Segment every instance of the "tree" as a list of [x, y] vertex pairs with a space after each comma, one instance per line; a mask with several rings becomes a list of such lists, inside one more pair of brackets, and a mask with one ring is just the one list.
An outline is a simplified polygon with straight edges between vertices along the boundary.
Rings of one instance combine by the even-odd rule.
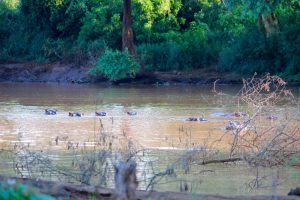
[[132, 20], [131, 15], [131, 0], [123, 0], [123, 22], [122, 41], [122, 49], [124, 52], [127, 48], [128, 52], [132, 55], [135, 55], [136, 53], [133, 40]]

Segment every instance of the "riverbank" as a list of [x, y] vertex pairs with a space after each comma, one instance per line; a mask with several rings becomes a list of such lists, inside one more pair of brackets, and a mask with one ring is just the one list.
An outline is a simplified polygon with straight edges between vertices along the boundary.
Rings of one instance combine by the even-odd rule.
[[3, 82], [51, 82], [74, 83], [87, 83], [92, 81], [92, 77], [88, 75], [89, 68], [85, 67], [79, 67], [75, 65], [71, 64], [54, 63], [50, 64], [23, 63], [16, 64], [0, 64], [0, 81]]
[[[99, 187], [84, 185], [78, 185], [67, 183], [49, 181], [34, 179], [20, 178], [0, 176], [0, 182], [7, 182], [11, 184], [24, 184], [36, 188], [39, 192], [50, 195], [58, 199], [108, 199], [106, 200], [114, 199], [115, 190]], [[194, 193], [176, 192], [157, 192], [137, 191], [136, 194], [137, 199], [159, 199], [180, 200], [178, 199], [187, 200], [195, 199], [208, 200], [269, 200], [273, 199], [282, 200], [300, 200], [300, 196], [234, 196], [230, 197], [226, 196], [208, 195], [203, 195]]]
[[[62, 83], [92, 83], [99, 82], [106, 83], [110, 82], [103, 78], [97, 79], [89, 75], [90, 67], [80, 66], [73, 64], [68, 64], [57, 62], [58, 63], [46, 64], [27, 63], [11, 64], [0, 64], [0, 82], [44, 82], [49, 83], [53, 82]], [[125, 80], [118, 83], [123, 84], [161, 84], [165, 85], [176, 84], [209, 84], [214, 82], [215, 80], [220, 79], [220, 83], [225, 83], [229, 84], [236, 83], [241, 83], [241, 77], [235, 74], [222, 74], [211, 68], [209, 69], [205, 69], [194, 71], [187, 71], [157, 72], [145, 73], [136, 77], [134, 80]]]

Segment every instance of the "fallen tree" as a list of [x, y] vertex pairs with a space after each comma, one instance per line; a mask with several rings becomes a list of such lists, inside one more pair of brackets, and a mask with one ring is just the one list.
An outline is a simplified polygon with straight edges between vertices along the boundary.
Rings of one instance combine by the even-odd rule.
[[[0, 182], [8, 182], [16, 184], [25, 184], [37, 188], [40, 192], [48, 194], [58, 199], [75, 199], [79, 200], [92, 199], [105, 199], [109, 200], [111, 199], [115, 199], [116, 190], [99, 187], [83, 185], [78, 185], [66, 183], [49, 181], [29, 179], [25, 178], [15, 178], [0, 176]], [[213, 195], [206, 195], [186, 193], [174, 192], [158, 192], [150, 191], [152, 192], [142, 191], [136, 191], [136, 199], [158, 199], [181, 200], [190, 200], [194, 199], [209, 200], [271, 200], [275, 198], [272, 196], [243, 196], [229, 197]], [[276, 200], [299, 200], [300, 197], [294, 196], [276, 196]]]

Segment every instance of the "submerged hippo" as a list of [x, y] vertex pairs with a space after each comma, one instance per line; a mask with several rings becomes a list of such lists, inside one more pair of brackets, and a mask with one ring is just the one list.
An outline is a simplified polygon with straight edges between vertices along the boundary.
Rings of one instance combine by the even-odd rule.
[[48, 115], [56, 115], [57, 111], [56, 109], [45, 109], [45, 114]]
[[279, 118], [276, 116], [271, 116], [273, 115], [269, 116], [265, 119], [272, 120], [277, 120]]
[[216, 112], [218, 113], [214, 113], [210, 114], [210, 116], [215, 117], [243, 117], [247, 116], [247, 113], [243, 112], [226, 113], [220, 112]]
[[229, 122], [225, 127], [226, 130], [235, 130], [241, 127], [242, 123], [241, 125], [241, 122], [237, 121], [229, 121]]
[[202, 117], [199, 118], [195, 117], [190, 117], [186, 120], [189, 121], [195, 121], [204, 122], [208, 121], [206, 118]]
[[95, 112], [95, 115], [98, 116], [106, 116], [107, 113], [105, 112]]
[[247, 116], [247, 113], [243, 112], [235, 112], [230, 114], [233, 116], [236, 117], [243, 117]]
[[190, 117], [186, 120], [189, 121], [198, 121], [198, 118], [194, 117]]
[[72, 117], [82, 117], [84, 114], [85, 113], [73, 112], [69, 112], [69, 116]]
[[137, 112], [133, 111], [128, 111], [127, 114], [131, 116], [137, 115]]
[[225, 130], [237, 130], [239, 132], [252, 131], [252, 132], [256, 130], [255, 126], [252, 125], [246, 122], [234, 121], [229, 121], [229, 123], [225, 126]]
[[200, 122], [204, 122], [208, 121], [206, 118], [202, 117], [200, 117], [199, 120]]

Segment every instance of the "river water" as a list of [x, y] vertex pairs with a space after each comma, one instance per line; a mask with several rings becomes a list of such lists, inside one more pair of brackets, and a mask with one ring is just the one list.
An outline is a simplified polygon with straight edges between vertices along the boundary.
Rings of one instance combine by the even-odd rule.
[[[227, 86], [220, 86], [220, 90], [228, 95], [217, 98], [211, 91], [213, 85], [201, 86], [117, 86], [53, 84], [13, 83], [0, 83], [0, 146], [2, 150], [17, 151], [21, 146], [36, 152], [48, 152], [57, 162], [65, 164], [72, 161], [70, 150], [75, 148], [80, 149], [91, 148], [95, 147], [95, 137], [101, 131], [111, 135], [115, 138], [127, 138], [136, 148], [157, 150], [159, 155], [150, 155], [151, 158], [165, 157], [162, 161], [166, 167], [173, 156], [172, 152], [201, 145], [215, 140], [223, 136], [228, 119], [211, 114], [216, 113], [231, 113], [243, 108], [237, 107], [238, 102], [232, 102], [231, 96], [236, 94], [240, 90], [241, 85]], [[193, 182], [189, 188], [194, 187], [193, 191], [208, 194], [248, 195], [265, 194], [286, 194], [290, 188], [300, 184], [299, 167], [284, 167], [274, 170], [263, 169], [263, 173], [270, 175], [271, 182], [263, 189], [252, 191], [246, 186], [253, 178], [253, 170], [246, 166], [234, 165], [214, 165], [209, 167], [201, 168], [202, 174], [195, 176], [190, 175], [190, 179], [185, 184]], [[19, 175], [13, 166], [16, 161], [10, 161], [11, 156], [5, 153], [0, 166], [0, 173], [10, 175]], [[171, 190], [178, 191], [178, 184], [183, 184], [175, 181], [165, 183], [154, 189], [161, 190]], [[228, 138], [224, 137], [217, 150], [223, 151], [228, 148]], [[190, 117], [205, 117], [208, 122], [190, 122], [186, 120]], [[57, 114], [49, 116], [43, 112], [48, 108], [57, 109]], [[68, 112], [78, 112], [85, 114], [81, 117], [69, 117]], [[95, 111], [107, 112], [107, 117], [95, 117]], [[127, 115], [131, 110], [138, 114], [134, 116]], [[281, 183], [274, 187], [274, 177], [276, 177], [276, 183]], [[119, 141], [118, 141], [118, 145], [128, 145]], [[53, 177], [47, 179], [58, 180]], [[81, 155], [79, 149], [77, 155]], [[141, 189], [145, 188], [142, 184]]]

